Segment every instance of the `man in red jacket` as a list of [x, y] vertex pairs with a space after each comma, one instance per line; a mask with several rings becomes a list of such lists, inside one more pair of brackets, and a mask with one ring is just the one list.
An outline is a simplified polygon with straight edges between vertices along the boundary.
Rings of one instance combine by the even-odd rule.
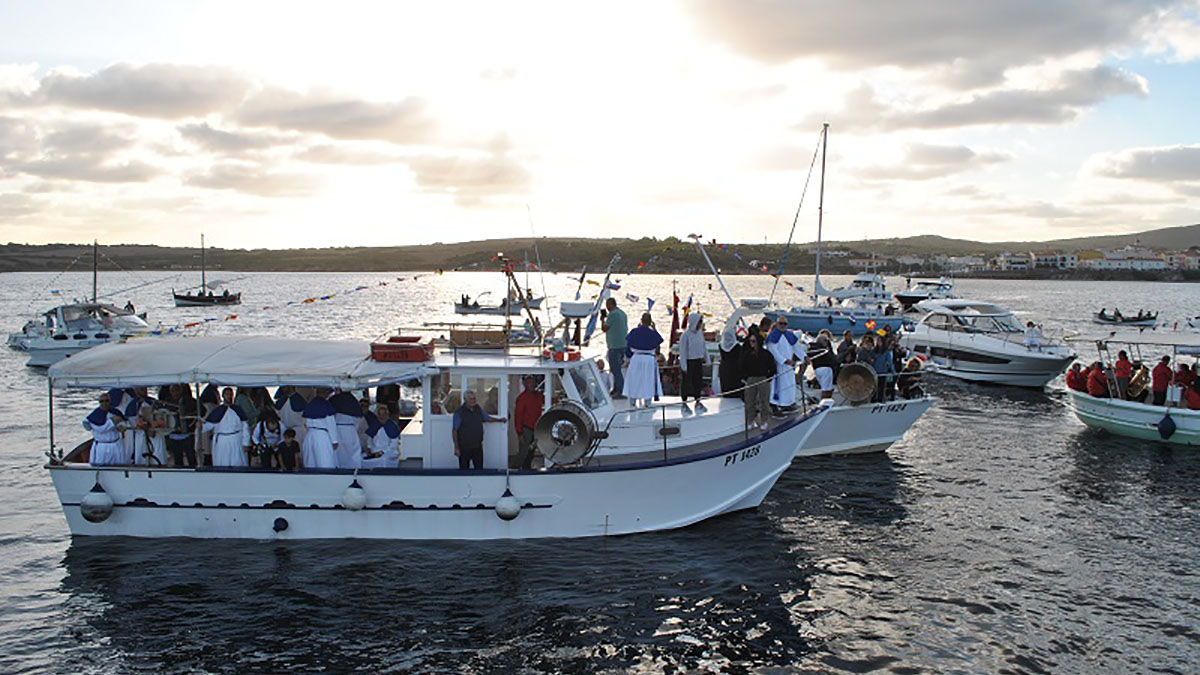
[[1116, 361], [1113, 368], [1117, 387], [1116, 397], [1122, 399], [1128, 399], [1128, 389], [1133, 370], [1132, 365], [1125, 350], [1120, 350]]
[[536, 423], [542, 413], [545, 399], [543, 394], [537, 390], [537, 379], [532, 375], [526, 375], [523, 380], [524, 390], [517, 396], [513, 418], [515, 429], [519, 444], [519, 451], [517, 459], [519, 468], [527, 470], [532, 469], [534, 433]]
[[1106, 372], [1101, 362], [1096, 361], [1090, 368], [1087, 383], [1087, 391], [1089, 395], [1099, 398], [1109, 398], [1110, 396], [1107, 383]]
[[1151, 388], [1153, 397], [1152, 404], [1156, 406], [1162, 406], [1166, 404], [1167, 392], [1172, 379], [1172, 371], [1169, 365], [1170, 360], [1170, 356], [1163, 356], [1159, 364], [1154, 367], [1152, 371], [1152, 383]]
[[1081, 364], [1075, 361], [1071, 366], [1065, 376], [1066, 384], [1070, 390], [1083, 392], [1087, 392], [1087, 375], [1081, 369]]

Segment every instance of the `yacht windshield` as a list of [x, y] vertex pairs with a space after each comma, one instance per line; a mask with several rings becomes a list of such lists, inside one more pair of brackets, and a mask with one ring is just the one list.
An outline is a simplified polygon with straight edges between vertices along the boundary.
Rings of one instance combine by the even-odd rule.
[[963, 313], [954, 317], [958, 325], [967, 332], [994, 333], [1022, 333], [1023, 329], [1019, 327], [1011, 315], [1004, 315], [994, 316]]
[[590, 362], [569, 370], [572, 381], [580, 396], [581, 402], [590, 409], [594, 410], [604, 405], [607, 401], [605, 390], [601, 385], [593, 370], [594, 366]]

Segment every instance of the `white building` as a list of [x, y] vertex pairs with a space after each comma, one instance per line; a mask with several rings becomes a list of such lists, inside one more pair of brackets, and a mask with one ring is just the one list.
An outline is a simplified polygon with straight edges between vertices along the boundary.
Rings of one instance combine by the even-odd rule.
[[1078, 254], [1074, 253], [1067, 253], [1056, 251], [1039, 251], [1029, 254], [1034, 258], [1036, 268], [1049, 268], [1065, 270], [1071, 270], [1078, 268]]
[[902, 255], [895, 258], [896, 262], [903, 266], [910, 267], [920, 266], [924, 264], [925, 261], [923, 257], [912, 255]]
[[868, 272], [872, 272], [884, 267], [887, 259], [873, 258], [851, 258], [848, 262], [852, 268]]
[[1112, 258], [1107, 257], [1088, 260], [1081, 262], [1079, 266], [1091, 269], [1106, 270], [1167, 270], [1167, 262], [1161, 258], [1140, 258], [1132, 257]]

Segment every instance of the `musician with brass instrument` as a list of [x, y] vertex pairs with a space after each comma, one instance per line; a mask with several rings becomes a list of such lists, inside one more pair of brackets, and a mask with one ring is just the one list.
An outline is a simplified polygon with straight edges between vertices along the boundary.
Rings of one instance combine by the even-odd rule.
[[1133, 363], [1133, 374], [1128, 385], [1127, 396], [1127, 400], [1144, 403], [1149, 395], [1149, 386], [1151, 379], [1150, 371], [1142, 362], [1138, 361]]

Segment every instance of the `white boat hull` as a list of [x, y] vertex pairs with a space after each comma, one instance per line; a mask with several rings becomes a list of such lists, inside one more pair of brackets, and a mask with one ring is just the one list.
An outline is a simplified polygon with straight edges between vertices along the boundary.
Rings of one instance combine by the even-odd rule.
[[900, 400], [877, 404], [867, 403], [858, 406], [848, 405], [832, 406], [813, 431], [795, 453], [796, 458], [829, 454], [860, 454], [885, 451], [895, 442], [902, 438], [907, 431], [937, 400], [933, 396], [918, 399]]
[[[1069, 390], [1072, 407], [1078, 419], [1090, 428], [1103, 430], [1115, 435], [1146, 440], [1193, 446], [1200, 446], [1200, 411], [1168, 408], [1127, 401], [1093, 397], [1083, 392]], [[1168, 412], [1176, 425], [1176, 430], [1169, 438], [1163, 439], [1157, 427]]]
[[[507, 485], [504, 471], [417, 471], [360, 472], [356, 478], [366, 493], [366, 508], [352, 512], [342, 506], [342, 496], [355, 478], [349, 471], [280, 472], [215, 469], [149, 469], [142, 467], [95, 467], [79, 464], [49, 466], [72, 535], [270, 539], [374, 538], [386, 539], [452, 539], [469, 540], [618, 535], [683, 527], [718, 515], [758, 506], [792, 459], [798, 441], [811, 427], [812, 417], [794, 420], [758, 437], [730, 442], [727, 446], [695, 457], [623, 467], [612, 466], [586, 470], [513, 472], [509, 478], [512, 493], [524, 506], [516, 519], [505, 521], [494, 510]], [[78, 504], [97, 480], [115, 504], [110, 517], [97, 524], [83, 518]]]
[[1075, 358], [1074, 352], [1060, 347], [1048, 347], [1041, 350], [1010, 342], [1006, 343], [986, 336], [956, 335], [948, 340], [934, 334], [902, 333], [902, 344], [937, 366], [936, 373], [971, 381], [1034, 388], [1041, 388], [1060, 375]]
[[91, 338], [76, 340], [77, 339], [58, 340], [42, 338], [30, 340], [25, 343], [24, 349], [30, 356], [26, 366], [37, 367], [48, 367], [61, 360], [90, 348], [103, 344], [121, 341], [120, 336], [115, 336], [109, 339]]

